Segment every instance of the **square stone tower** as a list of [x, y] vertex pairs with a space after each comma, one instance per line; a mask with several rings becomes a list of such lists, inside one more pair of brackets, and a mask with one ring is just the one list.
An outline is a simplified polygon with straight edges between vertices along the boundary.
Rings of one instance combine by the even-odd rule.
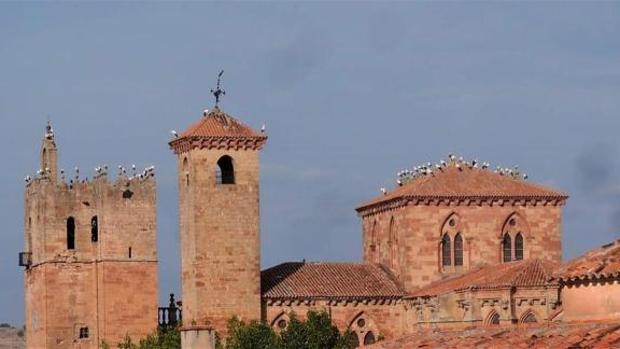
[[222, 111], [216, 106], [191, 127], [171, 141], [169, 145], [177, 156], [181, 253], [183, 317], [184, 321], [182, 332], [183, 348], [206, 348], [209, 335], [213, 329], [222, 337], [226, 334], [227, 321], [235, 315], [244, 320], [261, 319], [260, 291], [260, 226], [259, 203], [259, 153], [267, 138], [262, 132], [258, 132]]
[[57, 171], [57, 149], [52, 128], [48, 124], [41, 149], [41, 168], [34, 178], [26, 177], [24, 225], [25, 229], [25, 251], [20, 254], [20, 265], [25, 267], [25, 317], [27, 348], [35, 349], [56, 348], [98, 348], [103, 339], [113, 347], [127, 334], [136, 340], [156, 330], [158, 312], [155, 188], [154, 172], [150, 169], [130, 178], [122, 172], [114, 183], [108, 182], [106, 168], [97, 168], [93, 181], [81, 180], [77, 174], [66, 182], [64, 171]]

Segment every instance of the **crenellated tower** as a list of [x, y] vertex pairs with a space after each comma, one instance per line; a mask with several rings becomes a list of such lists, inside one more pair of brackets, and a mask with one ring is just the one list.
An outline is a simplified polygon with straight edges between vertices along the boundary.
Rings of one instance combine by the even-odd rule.
[[207, 347], [206, 341], [209, 330], [215, 329], [221, 336], [225, 335], [227, 321], [235, 315], [245, 320], [260, 319], [261, 312], [260, 295], [259, 153], [268, 138], [262, 132], [258, 132], [219, 109], [218, 105], [210, 111], [205, 111], [201, 119], [169, 143], [177, 158], [179, 196], [183, 310], [184, 325], [183, 332], [183, 348]]
[[[25, 295], [27, 348], [98, 348], [102, 339], [113, 347], [127, 334], [137, 339], [155, 330], [157, 325], [157, 265], [155, 187], [154, 171], [151, 167], [140, 174], [132, 175], [122, 170], [114, 182], [108, 181], [107, 166], [96, 168], [94, 178], [90, 181], [80, 178], [78, 169], [69, 179], [63, 170], [58, 171], [57, 162], [58, 153], [52, 128], [48, 123], [42, 142], [40, 163], [41, 167], [35, 176], [26, 178], [24, 227], [25, 231], [25, 251], [20, 254], [20, 265], [25, 267]], [[126, 291], [140, 289], [140, 294]]]

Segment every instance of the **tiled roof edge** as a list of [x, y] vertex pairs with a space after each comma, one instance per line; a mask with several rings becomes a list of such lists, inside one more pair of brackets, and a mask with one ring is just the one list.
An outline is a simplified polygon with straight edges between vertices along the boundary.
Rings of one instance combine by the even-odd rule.
[[549, 201], [557, 201], [555, 204], [563, 205], [570, 195], [565, 194], [556, 196], [550, 195], [531, 195], [521, 196], [493, 195], [478, 196], [474, 195], [445, 195], [441, 196], [437, 195], [409, 195], [405, 194], [400, 196], [388, 198], [374, 202], [366, 202], [354, 209], [360, 214], [362, 214], [366, 211], [373, 209], [373, 208], [378, 212], [402, 206], [414, 200], [422, 201], [422, 204], [429, 205], [434, 200], [467, 200], [485, 202], [502, 200], [511, 202], [520, 201], [524, 201], [528, 202], [533, 200], [538, 201], [544, 200]]

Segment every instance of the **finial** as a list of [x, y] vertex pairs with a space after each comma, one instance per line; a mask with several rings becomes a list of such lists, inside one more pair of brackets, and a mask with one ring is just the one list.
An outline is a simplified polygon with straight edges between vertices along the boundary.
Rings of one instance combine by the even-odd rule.
[[222, 69], [218, 75], [218, 76], [216, 88], [215, 90], [211, 89], [211, 93], [214, 95], [216, 100], [215, 105], [217, 107], [219, 103], [220, 97], [221, 95], [225, 95], [225, 91], [224, 90], [220, 88], [221, 78], [224, 72]]
[[45, 131], [45, 138], [51, 140], [53, 140], [54, 136], [54, 132], [52, 127], [49, 115], [47, 117], [47, 123]]

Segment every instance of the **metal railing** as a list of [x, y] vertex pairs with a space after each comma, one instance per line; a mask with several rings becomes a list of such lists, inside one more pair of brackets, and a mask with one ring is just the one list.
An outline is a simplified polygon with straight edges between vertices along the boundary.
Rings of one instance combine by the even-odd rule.
[[175, 327], [181, 323], [182, 319], [182, 311], [180, 307], [180, 302], [176, 302], [173, 293], [170, 294], [169, 306], [165, 307], [158, 307], [158, 323], [160, 328], [171, 327]]

